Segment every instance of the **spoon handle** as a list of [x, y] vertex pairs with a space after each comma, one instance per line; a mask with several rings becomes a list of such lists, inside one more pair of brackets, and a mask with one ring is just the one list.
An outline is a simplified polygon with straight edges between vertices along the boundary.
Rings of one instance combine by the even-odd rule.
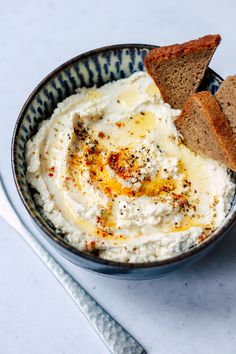
[[11, 202], [10, 198], [4, 185], [1, 175], [0, 176], [0, 216], [17, 231], [53, 274], [59, 282], [64, 288], [89, 321], [98, 334], [107, 346], [111, 353], [118, 354], [144, 354], [146, 353], [144, 349], [120, 324], [111, 317], [105, 309], [101, 307], [91, 295], [72, 277], [41, 244], [33, 235], [27, 226], [23, 221]]

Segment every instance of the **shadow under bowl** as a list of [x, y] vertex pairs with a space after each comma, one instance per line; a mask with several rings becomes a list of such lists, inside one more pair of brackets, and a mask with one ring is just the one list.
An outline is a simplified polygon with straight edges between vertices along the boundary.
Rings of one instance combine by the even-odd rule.
[[[39, 124], [50, 117], [58, 103], [74, 93], [78, 87], [91, 87], [95, 85], [100, 86], [110, 81], [125, 78], [138, 71], [144, 71], [144, 58], [154, 46], [141, 44], [120, 44], [97, 49], [80, 55], [64, 63], [52, 72], [36, 87], [23, 106], [16, 123], [12, 141], [12, 169], [16, 186], [25, 207], [37, 226], [42, 236], [48, 240], [64, 257], [79, 266], [95, 272], [114, 277], [126, 279], [145, 279], [159, 277], [176, 270], [185, 265], [191, 264], [209, 252], [226, 234], [236, 219], [236, 198], [234, 198], [231, 209], [220, 227], [207, 239], [199, 245], [179, 255], [169, 259], [148, 263], [139, 263], [135, 264], [115, 262], [104, 260], [90, 253], [78, 250], [70, 245], [63, 236], [57, 233], [52, 223], [45, 218], [42, 212], [35, 203], [33, 196], [33, 192], [27, 183], [26, 176], [25, 151], [26, 142], [37, 132]], [[223, 79], [212, 70], [208, 68], [201, 85], [201, 89], [210, 90], [214, 95]]]

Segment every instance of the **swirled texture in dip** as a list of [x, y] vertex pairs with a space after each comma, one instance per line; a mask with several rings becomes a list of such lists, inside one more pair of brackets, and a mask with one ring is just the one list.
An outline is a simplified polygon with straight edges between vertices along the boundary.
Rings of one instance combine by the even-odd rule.
[[46, 216], [74, 247], [96, 253], [102, 258], [126, 262], [145, 262], [168, 258], [185, 251], [206, 237], [221, 224], [230, 206], [235, 188], [226, 169], [215, 161], [196, 155], [183, 144], [174, 124], [174, 120], [180, 112], [171, 108], [168, 104], [164, 103], [158, 89], [146, 73], [139, 72], [126, 79], [109, 83], [100, 88], [78, 89], [78, 93], [60, 103], [49, 120], [42, 123], [37, 134], [27, 143], [26, 156], [28, 181], [38, 192], [37, 198], [42, 207]]

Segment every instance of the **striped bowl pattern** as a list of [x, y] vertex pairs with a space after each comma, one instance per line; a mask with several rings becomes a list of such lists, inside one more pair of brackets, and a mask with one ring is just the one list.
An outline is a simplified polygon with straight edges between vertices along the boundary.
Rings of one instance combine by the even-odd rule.
[[[55, 241], [60, 251], [63, 253], [62, 247], [66, 252], [66, 257], [70, 259], [71, 253], [82, 258], [90, 263], [94, 261], [104, 265], [108, 264], [112, 266], [116, 262], [111, 262], [98, 259], [96, 256], [76, 250], [67, 243], [61, 234], [56, 233], [53, 225], [44, 216], [39, 207], [34, 203], [33, 192], [28, 185], [26, 179], [25, 151], [25, 147], [27, 140], [36, 133], [39, 125], [42, 121], [49, 118], [59, 102], [63, 100], [74, 93], [78, 87], [91, 87], [95, 85], [100, 86], [108, 82], [129, 76], [135, 72], [144, 70], [144, 65], [143, 61], [146, 54], [155, 46], [138, 44], [127, 44], [106, 47], [94, 50], [78, 56], [70, 60], [59, 67], [46, 77], [36, 88], [29, 97], [22, 109], [16, 124], [12, 144], [12, 160], [13, 172], [18, 191], [26, 208], [37, 224], [45, 236], [49, 236], [49, 241]], [[216, 92], [223, 79], [209, 68], [204, 78], [203, 87], [213, 93]], [[129, 268], [129, 265], [121, 264], [121, 267]], [[143, 265], [136, 265], [132, 268], [139, 268]], [[155, 265], [161, 264], [161, 262], [155, 262]], [[87, 267], [87, 263], [81, 265]], [[87, 268], [93, 269], [92, 265]]]

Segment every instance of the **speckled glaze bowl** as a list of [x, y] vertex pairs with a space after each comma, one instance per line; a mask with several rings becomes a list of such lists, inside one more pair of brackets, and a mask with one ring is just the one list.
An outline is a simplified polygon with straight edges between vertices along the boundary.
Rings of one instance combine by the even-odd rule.
[[[121, 44], [97, 49], [80, 55], [66, 62], [49, 74], [35, 89], [29, 97], [21, 110], [16, 124], [12, 142], [12, 167], [16, 186], [24, 205], [43, 236], [66, 258], [80, 267], [117, 278], [138, 279], [157, 277], [176, 270], [181, 267], [197, 260], [213, 248], [225, 235], [236, 219], [236, 197], [230, 211], [221, 226], [205, 241], [184, 253], [169, 259], [156, 262], [140, 264], [130, 264], [107, 261], [89, 253], [80, 251], [71, 246], [61, 235], [57, 234], [53, 226], [35, 205], [32, 191], [26, 181], [25, 146], [28, 139], [37, 132], [39, 123], [49, 118], [59, 102], [74, 93], [77, 88], [83, 86], [90, 87], [95, 85], [100, 86], [110, 81], [130, 76], [134, 72], [144, 70], [143, 60], [146, 54], [155, 46], [139, 44]], [[202, 83], [202, 88], [215, 93], [223, 79], [209, 68]]]

